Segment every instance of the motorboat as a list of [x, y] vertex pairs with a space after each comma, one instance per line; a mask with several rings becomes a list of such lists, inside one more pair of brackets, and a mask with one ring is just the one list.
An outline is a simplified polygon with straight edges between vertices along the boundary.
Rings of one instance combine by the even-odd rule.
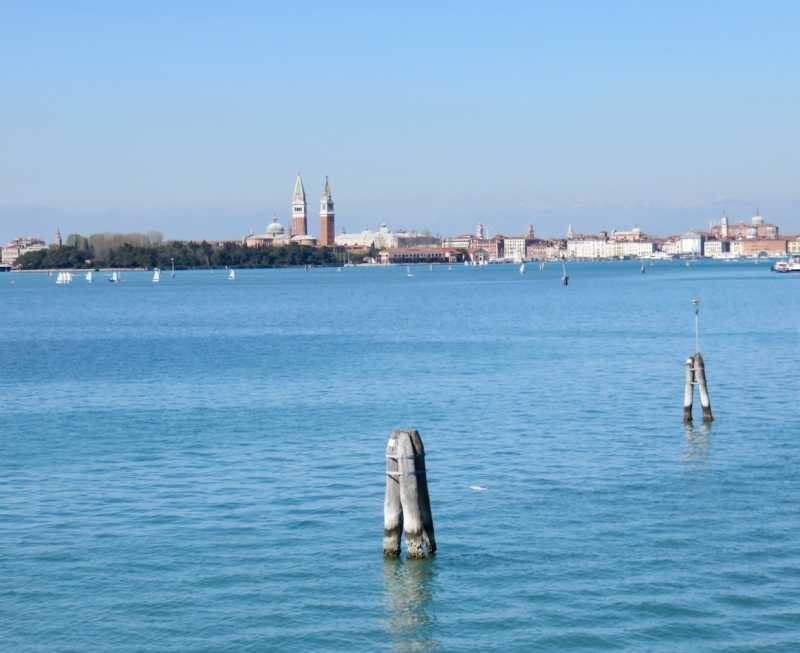
[[772, 272], [785, 273], [800, 273], [800, 258], [796, 257], [791, 257], [786, 261], [780, 261], [774, 264], [771, 268]]

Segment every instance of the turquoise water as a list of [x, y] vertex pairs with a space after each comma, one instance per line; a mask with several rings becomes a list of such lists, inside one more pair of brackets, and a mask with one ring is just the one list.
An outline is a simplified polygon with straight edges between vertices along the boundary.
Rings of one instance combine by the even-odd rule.
[[[798, 324], [800, 277], [771, 274], [766, 265], [701, 262], [691, 265], [659, 263], [642, 275], [636, 262], [570, 264], [570, 286], [562, 287], [557, 265], [519, 275], [516, 266], [415, 268], [408, 279], [405, 268], [238, 271], [233, 283], [220, 273], [184, 272], [153, 285], [150, 273], [129, 273], [124, 284], [75, 282], [63, 287], [41, 274], [0, 275], [0, 643], [2, 651], [575, 651], [800, 651], [800, 490], [798, 426]], [[385, 560], [381, 555], [385, 444], [393, 429], [418, 427], [425, 443], [438, 553], [425, 561]], [[701, 341], [716, 420], [711, 427], [682, 424], [683, 364], [695, 345], [690, 298], [701, 298]]]

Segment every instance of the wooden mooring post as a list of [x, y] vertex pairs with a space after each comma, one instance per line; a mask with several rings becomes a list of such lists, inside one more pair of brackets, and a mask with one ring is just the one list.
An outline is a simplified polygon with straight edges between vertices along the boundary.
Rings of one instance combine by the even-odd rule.
[[383, 552], [385, 556], [395, 557], [400, 555], [402, 533], [405, 529], [407, 558], [425, 558], [425, 547], [430, 555], [436, 551], [433, 520], [430, 504], [424, 455], [424, 447], [417, 430], [413, 429], [407, 432], [400, 430], [394, 431], [387, 445], [386, 452], [386, 491], [384, 507], [384, 537]]
[[684, 405], [684, 421], [689, 422], [693, 420], [692, 411], [694, 385], [697, 385], [703, 414], [703, 421], [707, 423], [713, 421], [712, 413], [705, 375], [704, 363], [699, 346], [699, 300], [692, 300], [695, 315], [696, 337], [696, 352], [694, 356], [687, 359], [686, 366], [686, 379]]
[[698, 388], [703, 415], [703, 422], [711, 422], [713, 419], [709, 397], [706, 383], [703, 356], [698, 352], [694, 358], [695, 377]]
[[684, 409], [684, 421], [689, 422], [693, 421], [692, 409], [693, 405], [694, 383], [694, 357], [689, 357], [686, 362], [686, 377], [685, 386]]

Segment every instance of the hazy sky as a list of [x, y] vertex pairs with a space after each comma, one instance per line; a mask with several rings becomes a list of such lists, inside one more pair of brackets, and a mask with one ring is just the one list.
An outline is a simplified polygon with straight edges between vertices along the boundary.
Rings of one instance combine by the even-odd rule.
[[262, 232], [274, 212], [286, 224], [296, 170], [301, 169], [308, 195], [311, 233], [318, 235], [318, 204], [327, 174], [336, 204], [337, 228], [362, 229], [365, 220], [452, 234], [472, 229], [479, 218], [497, 233], [521, 233], [529, 221], [540, 235], [562, 235], [571, 221], [578, 232], [638, 226], [654, 233], [706, 226], [726, 208], [732, 220], [749, 219], [757, 206], [786, 233], [800, 231], [800, 16], [797, 2], [459, 2], [455, 3], [241, 2], [140, 2], [1, 2], [0, 15], [0, 243], [21, 235], [37, 235], [51, 241], [54, 233], [158, 229], [175, 238], [236, 238], [253, 228]]

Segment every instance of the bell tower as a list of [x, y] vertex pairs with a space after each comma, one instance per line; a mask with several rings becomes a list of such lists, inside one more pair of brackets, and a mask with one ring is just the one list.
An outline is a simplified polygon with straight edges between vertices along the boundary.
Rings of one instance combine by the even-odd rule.
[[334, 208], [334, 204], [332, 199], [327, 176], [326, 177], [326, 183], [321, 201], [320, 216], [320, 245], [328, 247], [333, 247], [335, 243]]
[[726, 238], [728, 237], [728, 228], [729, 224], [727, 215], [724, 212], [721, 222], [720, 235]]
[[295, 235], [307, 235], [307, 207], [305, 194], [299, 169], [298, 172], [292, 203], [292, 230]]

